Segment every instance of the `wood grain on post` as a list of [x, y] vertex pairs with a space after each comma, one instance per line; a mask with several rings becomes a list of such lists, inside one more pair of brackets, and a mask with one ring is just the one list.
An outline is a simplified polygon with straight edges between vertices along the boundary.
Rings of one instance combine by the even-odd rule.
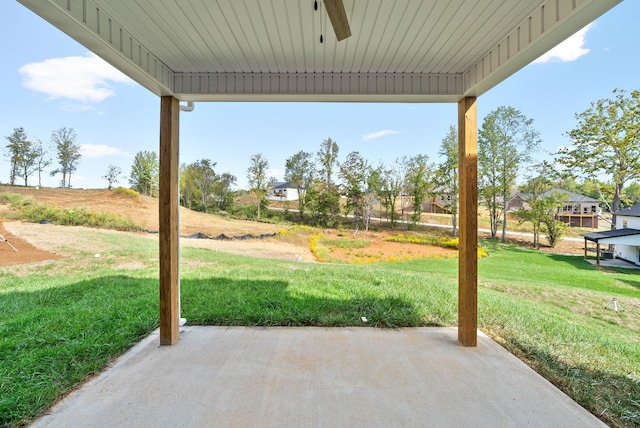
[[477, 346], [477, 249], [478, 245], [477, 222], [478, 190], [477, 175], [477, 120], [476, 97], [465, 97], [458, 102], [459, 171], [459, 217], [460, 221], [459, 234], [458, 320], [458, 338], [463, 346]]
[[160, 345], [174, 345], [179, 339], [179, 225], [179, 186], [178, 179], [179, 157], [179, 101], [171, 96], [162, 96], [161, 100], [159, 174], [159, 250], [160, 324]]

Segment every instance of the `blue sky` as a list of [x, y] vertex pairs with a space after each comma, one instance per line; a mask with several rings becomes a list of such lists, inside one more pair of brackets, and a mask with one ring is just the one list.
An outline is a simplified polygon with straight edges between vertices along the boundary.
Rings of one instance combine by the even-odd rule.
[[[120, 165], [124, 174], [119, 183], [127, 187], [133, 156], [140, 150], [158, 150], [159, 116], [159, 99], [145, 89], [124, 79], [80, 45], [16, 2], [3, 1], [0, 17], [0, 43], [3, 59], [0, 63], [0, 89], [5, 101], [0, 108], [0, 132], [2, 149], [14, 128], [23, 127], [29, 137], [49, 145], [52, 131], [64, 126], [75, 129], [83, 155], [71, 185], [84, 188], [105, 188], [107, 183], [101, 178], [109, 164]], [[457, 105], [450, 104], [231, 103], [197, 103], [194, 112], [181, 114], [181, 162], [190, 163], [206, 157], [217, 163], [216, 172], [230, 172], [237, 176], [239, 187], [246, 187], [246, 171], [252, 154], [262, 153], [270, 163], [273, 176], [282, 180], [285, 159], [299, 150], [316, 152], [322, 140], [330, 137], [339, 143], [341, 161], [350, 151], [358, 151], [372, 163], [389, 163], [399, 157], [424, 153], [437, 162], [441, 140], [457, 119]], [[587, 109], [590, 102], [610, 97], [614, 87], [630, 91], [640, 88], [640, 27], [636, 22], [640, 14], [640, 0], [626, 0], [573, 37], [551, 56], [526, 67], [478, 99], [479, 123], [492, 110], [502, 105], [515, 107], [532, 120], [542, 138], [541, 151], [535, 155], [540, 158], [571, 142], [564, 136], [576, 123], [574, 115]], [[0, 159], [0, 182], [9, 182], [9, 164], [3, 155]], [[57, 186], [59, 178], [46, 175], [42, 185]], [[35, 176], [29, 184], [37, 184]]]

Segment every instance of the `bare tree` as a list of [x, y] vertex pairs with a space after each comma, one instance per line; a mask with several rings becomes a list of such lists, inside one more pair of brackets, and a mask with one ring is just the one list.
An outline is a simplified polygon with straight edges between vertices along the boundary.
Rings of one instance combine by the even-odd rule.
[[51, 159], [48, 155], [48, 153], [45, 149], [41, 141], [35, 139], [33, 148], [36, 158], [36, 169], [38, 173], [38, 186], [42, 188], [42, 173], [51, 163]]
[[106, 174], [101, 177], [108, 182], [108, 190], [112, 190], [113, 184], [118, 182], [122, 172], [121, 168], [118, 166], [113, 165], [109, 165], [106, 172], [104, 173]]

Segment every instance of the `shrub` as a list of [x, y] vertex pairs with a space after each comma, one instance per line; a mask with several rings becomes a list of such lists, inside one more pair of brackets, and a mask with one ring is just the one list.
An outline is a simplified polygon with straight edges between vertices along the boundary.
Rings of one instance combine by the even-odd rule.
[[[413, 235], [397, 234], [399, 235], [391, 236], [386, 238], [387, 241], [409, 243], [423, 245], [430, 245], [459, 250], [459, 238], [435, 237], [424, 235]], [[482, 247], [478, 247], [478, 258], [483, 258], [488, 256], [488, 252]]]
[[125, 231], [138, 231], [143, 229], [132, 220], [115, 214], [98, 211], [92, 211], [86, 208], [60, 208], [40, 203], [23, 206], [19, 211], [21, 219], [32, 222], [41, 222], [46, 220], [52, 223], [62, 225], [84, 226]]
[[10, 193], [0, 193], [0, 198], [10, 204], [11, 207], [18, 209], [24, 206], [32, 204], [33, 200], [31, 198], [24, 196], [20, 194]]
[[317, 260], [317, 261], [321, 262], [326, 261], [328, 252], [326, 248], [319, 245], [319, 241], [323, 236], [320, 234], [314, 234], [309, 237], [309, 247], [311, 252]]
[[119, 186], [112, 191], [116, 194], [124, 196], [130, 198], [134, 200], [139, 200], [139, 193], [133, 189], [125, 188], [121, 186]]

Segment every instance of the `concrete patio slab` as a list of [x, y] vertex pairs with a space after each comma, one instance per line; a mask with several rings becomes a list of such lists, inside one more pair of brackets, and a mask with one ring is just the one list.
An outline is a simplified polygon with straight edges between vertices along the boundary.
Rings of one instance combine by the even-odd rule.
[[459, 346], [456, 328], [415, 328], [396, 330], [365, 328], [263, 328], [238, 327], [183, 327], [179, 343], [171, 347], [160, 347], [156, 331], [120, 358], [108, 369], [68, 396], [32, 425], [36, 427], [314, 427], [561, 427], [601, 427], [605, 425], [520, 361], [486, 336], [479, 332], [477, 349]]
[[[640, 266], [639, 266], [627, 261], [619, 259], [600, 259], [600, 267], [611, 267], [627, 269], [638, 270], [640, 269]], [[597, 265], [597, 259], [587, 259], [588, 262], [593, 265]]]

